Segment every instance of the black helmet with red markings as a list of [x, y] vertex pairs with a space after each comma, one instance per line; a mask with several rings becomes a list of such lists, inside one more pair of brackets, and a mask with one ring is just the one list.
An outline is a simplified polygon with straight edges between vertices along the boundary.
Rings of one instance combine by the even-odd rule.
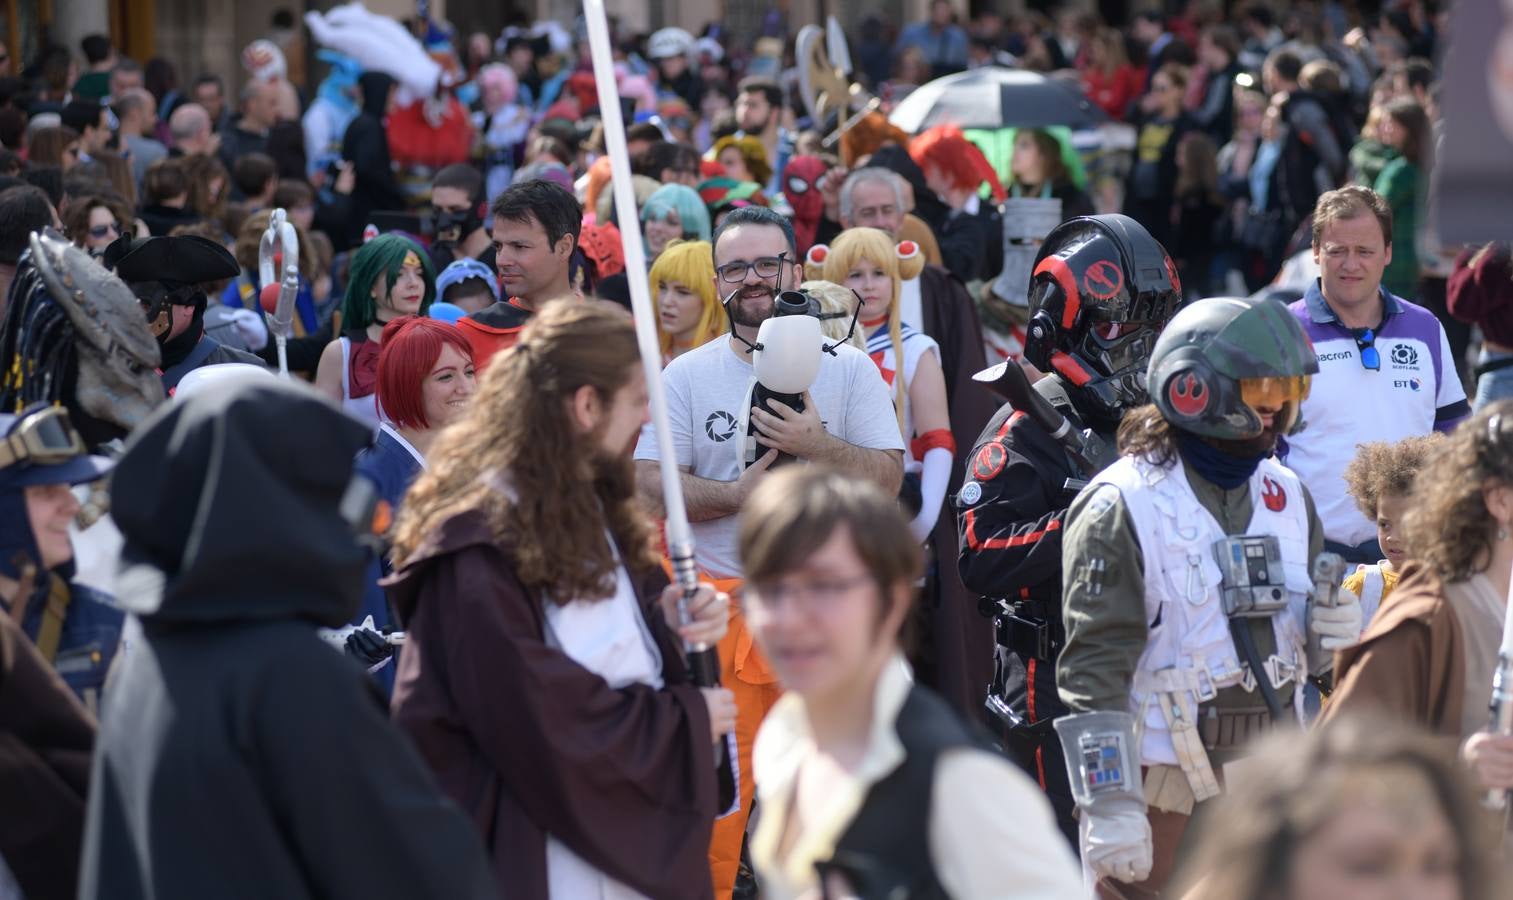
[[1300, 407], [1319, 368], [1312, 344], [1297, 317], [1278, 300], [1246, 298], [1213, 298], [1196, 301], [1173, 317], [1151, 354], [1147, 381], [1156, 407], [1168, 422], [1188, 432], [1221, 440], [1247, 440], [1261, 436], [1264, 428], [1260, 410], [1274, 410], [1274, 431], [1283, 436], [1297, 429]]
[[1140, 223], [1122, 214], [1072, 218], [1050, 232], [1036, 257], [1029, 293], [1031, 316], [1026, 332], [1024, 358], [1043, 371], [1056, 373], [1066, 382], [1070, 398], [1082, 416], [1115, 424], [1126, 410], [1148, 402], [1145, 380], [1147, 362], [1157, 336], [1181, 303], [1181, 286], [1171, 257]]

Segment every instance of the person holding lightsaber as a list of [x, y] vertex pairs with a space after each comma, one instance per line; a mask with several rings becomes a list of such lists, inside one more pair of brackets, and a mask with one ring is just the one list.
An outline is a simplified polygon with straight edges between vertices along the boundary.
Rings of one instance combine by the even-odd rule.
[[712, 895], [706, 855], [713, 821], [730, 804], [719, 796], [715, 753], [735, 723], [735, 704], [729, 690], [692, 684], [681, 643], [713, 646], [726, 634], [729, 599], [704, 585], [691, 594], [668, 584], [653, 551], [652, 523], [636, 500], [629, 450], [647, 417], [647, 388], [634, 328], [621, 307], [602, 301], [554, 301], [534, 315], [514, 347], [495, 356], [465, 414], [438, 437], [427, 455], [428, 467], [409, 490], [393, 533], [394, 575], [385, 585], [406, 632], [390, 710], [438, 777], [442, 789], [470, 815], [486, 840], [498, 882], [511, 898], [707, 898]]

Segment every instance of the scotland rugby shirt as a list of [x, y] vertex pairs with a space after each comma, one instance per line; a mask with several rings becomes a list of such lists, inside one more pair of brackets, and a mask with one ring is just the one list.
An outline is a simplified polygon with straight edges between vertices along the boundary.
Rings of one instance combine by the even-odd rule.
[[1355, 332], [1343, 325], [1326, 302], [1316, 279], [1303, 298], [1288, 307], [1300, 320], [1314, 347], [1320, 368], [1300, 413], [1305, 429], [1289, 439], [1286, 464], [1302, 478], [1312, 495], [1328, 539], [1354, 546], [1376, 537], [1376, 529], [1347, 493], [1343, 473], [1360, 443], [1375, 441], [1392, 442], [1438, 430], [1448, 431], [1471, 412], [1443, 328], [1432, 312], [1381, 289], [1384, 316], [1373, 342], [1381, 361], [1378, 371], [1365, 368]]

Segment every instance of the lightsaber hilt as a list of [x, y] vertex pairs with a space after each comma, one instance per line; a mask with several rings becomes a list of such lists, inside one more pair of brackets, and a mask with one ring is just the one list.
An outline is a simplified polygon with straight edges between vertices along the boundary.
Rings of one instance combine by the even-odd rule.
[[[698, 590], [697, 568], [690, 546], [669, 547], [675, 579], [681, 590], [678, 602], [678, 614], [681, 625], [689, 623], [692, 619], [688, 603]], [[718, 651], [708, 644], [683, 642], [692, 681], [699, 687], [720, 687]]]
[[[1494, 734], [1506, 736], [1513, 735], [1513, 655], [1505, 650], [1500, 652], [1491, 694], [1489, 731]], [[1487, 807], [1493, 809], [1504, 809], [1507, 804], [1507, 790], [1494, 789], [1488, 791], [1484, 802]]]

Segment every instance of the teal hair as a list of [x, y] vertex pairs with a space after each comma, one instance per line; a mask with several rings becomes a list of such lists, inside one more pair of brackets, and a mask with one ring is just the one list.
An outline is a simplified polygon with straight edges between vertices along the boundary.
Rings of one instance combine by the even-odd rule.
[[423, 316], [427, 315], [436, 293], [435, 285], [436, 274], [428, 254], [420, 245], [400, 234], [383, 234], [361, 246], [352, 256], [342, 305], [343, 329], [348, 332], [361, 331], [377, 321], [376, 301], [372, 298], [372, 288], [379, 277], [386, 277], [386, 290], [392, 290], [401, 272], [406, 254], [413, 252], [421, 262], [425, 291], [418, 314]]
[[647, 199], [642, 208], [641, 221], [663, 221], [671, 210], [677, 212], [683, 229], [683, 237], [688, 240], [711, 241], [711, 224], [708, 209], [697, 191], [682, 184], [667, 184], [659, 188]]

